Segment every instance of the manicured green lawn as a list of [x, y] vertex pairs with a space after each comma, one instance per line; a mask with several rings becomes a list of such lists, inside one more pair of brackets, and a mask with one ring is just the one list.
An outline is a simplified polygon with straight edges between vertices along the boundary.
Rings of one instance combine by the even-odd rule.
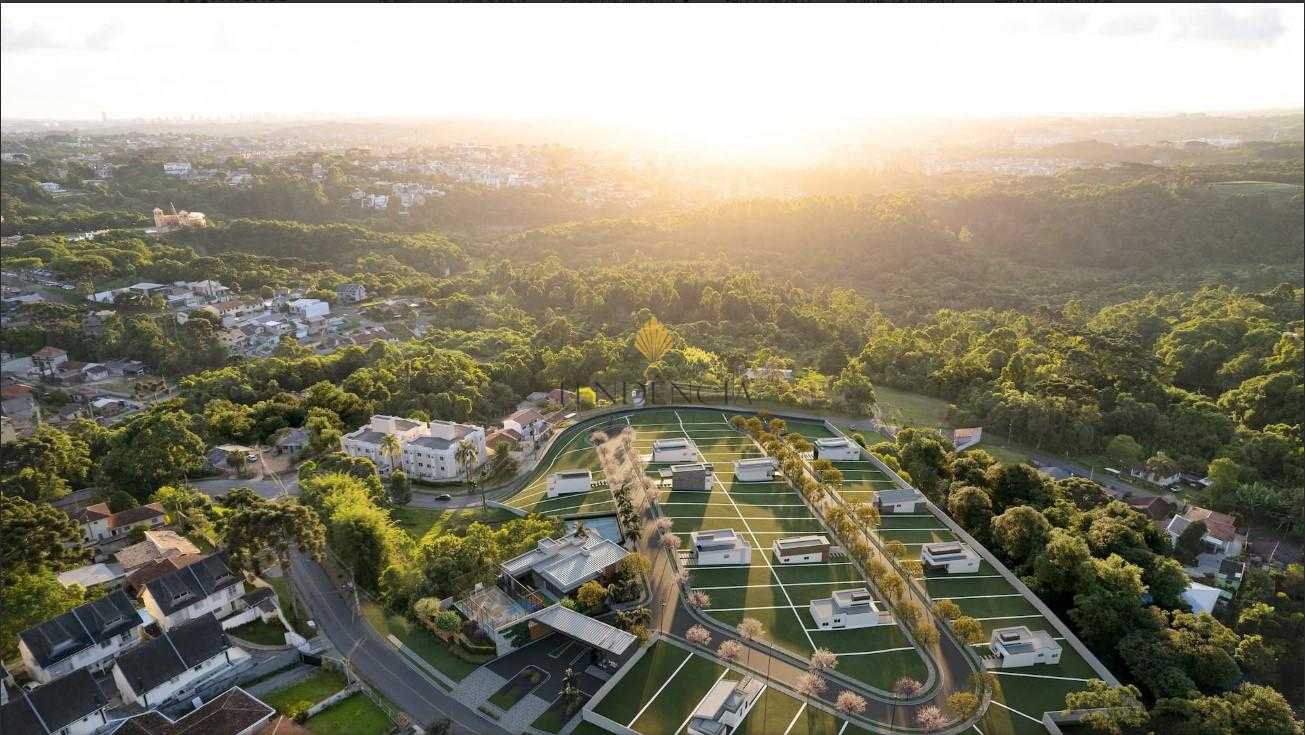
[[393, 635], [401, 641], [411, 650], [434, 667], [455, 681], [459, 681], [477, 668], [478, 664], [464, 661], [453, 654], [449, 647], [438, 638], [417, 623], [397, 613], [390, 613], [372, 601], [364, 601], [362, 607], [364, 615], [372, 626], [383, 635]]
[[257, 619], [228, 631], [232, 636], [258, 645], [285, 645], [285, 629], [279, 622], [269, 623]]
[[306, 721], [304, 727], [316, 735], [382, 735], [393, 729], [393, 724], [385, 714], [364, 694], [359, 693], [351, 696]]
[[325, 669], [320, 669], [301, 681], [262, 697], [264, 702], [285, 714], [295, 705], [301, 703], [314, 704], [343, 689], [346, 684], [345, 677], [340, 673]]
[[[739, 728], [735, 731], [735, 735], [785, 735], [788, 727], [801, 708], [801, 702], [777, 690], [768, 688], [756, 703]], [[840, 723], [828, 732], [836, 733]]]
[[516, 675], [489, 698], [490, 702], [504, 711], [508, 710], [544, 681], [546, 675], [536, 667], [529, 667]]
[[601, 701], [596, 709], [599, 713], [621, 724], [629, 722], [643, 705], [671, 675], [692, 654], [668, 643], [658, 640], [622, 678], [614, 689]]
[[442, 533], [458, 533], [475, 522], [479, 522], [491, 525], [505, 522], [517, 517], [509, 511], [492, 507], [483, 512], [479, 507], [451, 510], [443, 510], [405, 506], [392, 509], [392, 516], [396, 523], [415, 540], [419, 540], [433, 529], [437, 529]]
[[672, 678], [664, 681], [666, 685], [643, 713], [629, 726], [640, 733], [674, 733], [724, 671], [723, 667], [708, 659], [696, 655]]

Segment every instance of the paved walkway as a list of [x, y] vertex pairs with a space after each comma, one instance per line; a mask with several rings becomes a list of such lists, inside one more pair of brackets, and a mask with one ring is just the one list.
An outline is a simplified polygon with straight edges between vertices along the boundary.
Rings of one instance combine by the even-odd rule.
[[480, 667], [467, 676], [452, 690], [451, 695], [459, 702], [468, 707], [475, 708], [482, 704], [505, 684], [508, 680], [486, 667]]

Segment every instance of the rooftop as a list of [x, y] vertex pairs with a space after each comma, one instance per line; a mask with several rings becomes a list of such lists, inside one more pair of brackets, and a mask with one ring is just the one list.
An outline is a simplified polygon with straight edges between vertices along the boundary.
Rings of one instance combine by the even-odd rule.
[[113, 735], [241, 735], [271, 717], [276, 712], [273, 708], [238, 687], [233, 687], [177, 720], [173, 721], [155, 710], [127, 720]]
[[1056, 649], [1060, 647], [1045, 630], [1033, 631], [1026, 626], [1015, 626], [1011, 627], [993, 629], [990, 644], [998, 645], [1010, 654], [1028, 653], [1046, 649]]
[[120, 591], [116, 591], [20, 632], [20, 637], [39, 665], [46, 668], [90, 646], [99, 644], [141, 625], [141, 617], [127, 595]]
[[775, 543], [780, 549], [816, 546], [830, 546], [828, 538], [822, 535], [804, 535], [806, 536], [790, 537], [778, 539]]
[[761, 681], [748, 676], [738, 680], [718, 680], [698, 704], [692, 715], [694, 728], [707, 732], [724, 732], [726, 727], [718, 722], [726, 712], [738, 713], [746, 702], [755, 698], [764, 685]]
[[877, 492], [877, 500], [882, 503], [897, 503], [915, 501], [921, 501], [924, 499], [919, 490], [912, 488], [907, 489], [885, 490]]
[[535, 572], [549, 581], [559, 589], [568, 591], [620, 561], [629, 554], [627, 550], [590, 529], [586, 529], [585, 534], [578, 536], [573, 534], [557, 539], [541, 539], [535, 548], [502, 564], [503, 571], [513, 577], [518, 577], [530, 571]]
[[51, 735], [62, 732], [66, 726], [104, 707], [106, 703], [104, 696], [87, 669], [81, 669], [28, 692], [25, 688], [16, 690], [7, 703], [0, 707], [0, 733], [21, 733], [25, 735]]
[[815, 444], [819, 447], [827, 447], [831, 448], [838, 447], [845, 447], [854, 443], [846, 437], [826, 437], [816, 439]]
[[733, 529], [719, 529], [715, 530], [693, 532], [691, 536], [694, 546], [701, 551], [727, 549], [747, 546], [747, 542]]
[[225, 552], [217, 552], [175, 571], [166, 574], [147, 583], [146, 588], [164, 614], [169, 615], [221, 590], [239, 583], [242, 579], [228, 568], [225, 561]]
[[959, 542], [926, 543], [922, 549], [922, 555], [927, 557], [937, 562], [943, 562], [974, 558], [978, 554], [967, 545]]
[[667, 438], [654, 440], [654, 449], [665, 449], [682, 448], [690, 446], [691, 442], [686, 438], [679, 437], [675, 438]]
[[638, 639], [632, 634], [580, 613], [556, 604], [537, 612], [532, 618], [540, 623], [571, 637], [590, 645], [617, 655], [624, 654]]
[[211, 613], [174, 627], [124, 653], [117, 658], [115, 665], [136, 693], [142, 695], [227, 649], [231, 644], [217, 619]]
[[752, 458], [736, 460], [734, 463], [736, 467], [776, 467], [779, 461], [772, 457], [758, 457]]

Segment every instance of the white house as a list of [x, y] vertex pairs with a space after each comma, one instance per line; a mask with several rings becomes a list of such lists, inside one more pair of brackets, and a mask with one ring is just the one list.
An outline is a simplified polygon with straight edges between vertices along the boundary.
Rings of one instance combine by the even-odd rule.
[[934, 570], [945, 569], [948, 574], [954, 574], [973, 573], [979, 570], [981, 560], [978, 554], [966, 544], [958, 542], [928, 543], [922, 547], [921, 559], [926, 568]]
[[690, 735], [727, 735], [737, 730], [760, 697], [765, 688], [762, 681], [747, 676], [739, 680], [722, 679], [716, 682], [698, 704], [688, 722], [687, 731]]
[[586, 468], [578, 470], [569, 470], [555, 473], [549, 476], [547, 483], [547, 498], [567, 494], [588, 492], [592, 484], [592, 472]]
[[188, 174], [192, 171], [192, 165], [188, 162], [165, 162], [163, 165], [163, 172], [168, 175], [180, 176]]
[[224, 552], [217, 552], [147, 583], [141, 597], [145, 608], [164, 631], [189, 620], [212, 614], [220, 619], [236, 611], [238, 601], [245, 592], [243, 579], [227, 566]]
[[232, 644], [215, 617], [207, 615], [175, 626], [118, 658], [113, 669], [113, 679], [124, 702], [145, 707], [156, 707], [191, 694], [196, 686], [248, 661], [249, 654]]
[[834, 591], [829, 598], [814, 599], [810, 601], [810, 612], [820, 629], [844, 629], [868, 627], [879, 625], [886, 610], [881, 602], [877, 601], [865, 587]]
[[1032, 631], [1026, 625], [993, 629], [989, 647], [996, 660], [995, 668], [1008, 668], [1023, 667], [1038, 664], [1057, 664], [1061, 656], [1061, 646], [1045, 631]]
[[356, 283], [348, 283], [339, 285], [336, 289], [337, 299], [342, 303], [355, 303], [366, 299], [367, 295], [367, 291], [363, 285]]
[[924, 502], [924, 496], [917, 490], [913, 488], [878, 491], [875, 502], [881, 513], [915, 513], [919, 505]]
[[1149, 470], [1143, 465], [1139, 465], [1130, 469], [1130, 475], [1135, 478], [1141, 479], [1161, 487], [1169, 487], [1180, 481], [1182, 474], [1176, 471], [1172, 474], [1166, 475]]
[[1240, 554], [1241, 544], [1237, 534], [1236, 520], [1232, 516], [1197, 506], [1191, 506], [1182, 514], [1176, 515], [1168, 521], [1166, 530], [1175, 544], [1184, 530], [1191, 525], [1200, 522], [1206, 524], [1206, 531], [1201, 540], [1215, 552], [1228, 555]]
[[850, 439], [843, 437], [818, 438], [814, 443], [813, 458], [835, 461], [857, 460], [861, 458], [860, 447]]
[[825, 535], [805, 535], [793, 537], [781, 538], [774, 541], [772, 547], [775, 557], [780, 564], [790, 564], [823, 562], [828, 561], [830, 549], [830, 541]]
[[307, 320], [316, 317], [321, 317], [327, 315], [330, 310], [329, 304], [322, 300], [311, 298], [300, 298], [292, 301], [288, 302], [287, 307], [292, 313], [302, 320]]
[[[106, 712], [108, 702], [88, 670], [80, 670], [38, 687], [30, 691], [25, 688], [13, 688], [0, 695], [0, 733], [30, 735], [90, 735], [106, 727], [110, 722]], [[0, 690], [6, 689], [7, 683], [0, 682]]]
[[686, 437], [658, 439], [654, 441], [651, 461], [655, 463], [688, 463], [698, 461], [699, 457], [696, 445]]
[[394, 467], [393, 459], [381, 446], [386, 435], [394, 435], [398, 440], [400, 448], [398, 465], [410, 478], [431, 481], [452, 480], [461, 476], [463, 470], [455, 458], [458, 448], [463, 441], [469, 441], [477, 452], [476, 467], [486, 460], [484, 429], [477, 426], [446, 421], [424, 422], [390, 416], [378, 415], [372, 417], [370, 424], [343, 436], [342, 443], [344, 452], [352, 456], [362, 456], [370, 458], [382, 473], [389, 473]]
[[778, 469], [778, 460], [772, 456], [737, 460], [734, 463], [734, 480], [742, 482], [767, 482], [773, 480]]
[[728, 565], [750, 565], [752, 548], [734, 529], [721, 529], [717, 530], [691, 532], [694, 565], [701, 566]]
[[146, 622], [123, 591], [117, 591], [75, 608], [20, 633], [18, 647], [26, 668], [38, 682], [47, 683], [78, 670], [99, 670], [107, 667], [118, 653], [135, 645], [141, 640], [143, 627]]
[[139, 506], [115, 513], [110, 512], [107, 503], [98, 503], [75, 511], [69, 514], [82, 528], [85, 544], [97, 544], [125, 537], [135, 527], [153, 528], [163, 525], [166, 519], [166, 514], [161, 504], [153, 503]]

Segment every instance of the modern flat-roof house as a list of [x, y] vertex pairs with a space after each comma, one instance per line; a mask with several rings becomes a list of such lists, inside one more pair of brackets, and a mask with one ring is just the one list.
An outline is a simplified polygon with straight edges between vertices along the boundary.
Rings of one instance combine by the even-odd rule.
[[24, 688], [14, 688], [0, 707], [0, 733], [20, 735], [88, 735], [106, 727], [110, 722], [105, 712], [108, 702], [88, 670], [79, 670], [29, 691]]
[[202, 617], [211, 613], [220, 619], [236, 612], [236, 602], [245, 592], [243, 579], [226, 565], [225, 552], [217, 552], [147, 583], [141, 598], [146, 609], [164, 631], [192, 619]]
[[343, 452], [352, 456], [362, 456], [371, 459], [382, 473], [386, 474], [396, 467], [392, 457], [383, 449], [382, 442], [388, 434], [398, 438], [400, 448], [398, 465], [410, 478], [431, 481], [453, 480], [462, 475], [462, 468], [456, 460], [456, 452], [462, 441], [470, 441], [477, 451], [477, 467], [486, 459], [484, 429], [477, 426], [446, 421], [425, 422], [391, 416], [377, 415], [372, 417], [369, 424], [345, 435], [342, 439]]
[[773, 542], [773, 551], [779, 564], [790, 564], [823, 562], [828, 561], [830, 549], [830, 542], [825, 535], [805, 535], [793, 537], [779, 538]]
[[948, 574], [960, 574], [977, 572], [982, 561], [976, 551], [966, 544], [958, 542], [927, 543], [921, 549], [921, 559], [926, 568], [934, 570], [945, 569]]
[[675, 464], [670, 469], [672, 490], [697, 491], [706, 491], [710, 489], [714, 480], [714, 468], [712, 464], [707, 463]]
[[875, 503], [881, 513], [913, 513], [917, 511], [919, 504], [924, 503], [924, 497], [920, 491], [913, 488], [906, 489], [888, 490], [879, 491], [876, 496]]
[[165, 524], [166, 514], [161, 504], [153, 503], [139, 506], [115, 513], [110, 512], [107, 503], [98, 503], [71, 513], [70, 517], [82, 527], [85, 544], [99, 544], [124, 537], [135, 527], [153, 528]]
[[691, 532], [693, 564], [697, 566], [736, 565], [750, 565], [752, 548], [734, 529], [720, 529], [716, 530]]
[[779, 464], [777, 459], [772, 456], [737, 460], [734, 463], [734, 480], [741, 482], [767, 482], [773, 480], [778, 469]]
[[736, 731], [759, 698], [765, 688], [763, 682], [748, 676], [738, 680], [718, 680], [697, 705], [688, 722], [687, 731], [690, 735], [728, 735]]
[[834, 591], [829, 598], [814, 599], [810, 601], [810, 611], [820, 629], [845, 629], [878, 626], [886, 610], [881, 602], [877, 601], [865, 587], [850, 589]]
[[532, 621], [591, 647], [589, 663], [610, 674], [618, 670], [639, 648], [636, 636], [599, 620], [569, 609], [558, 603], [534, 613], [531, 617]]
[[592, 484], [592, 472], [588, 469], [581, 469], [577, 470], [568, 470], [555, 473], [549, 476], [547, 482], [547, 497], [554, 497], [567, 494], [588, 492]]
[[[112, 735], [255, 735], [276, 735], [277, 731], [263, 728], [276, 713], [275, 709], [238, 687], [233, 687], [178, 719], [174, 720], [155, 709], [128, 719]], [[298, 733], [303, 730], [287, 728], [279, 732]]]
[[1198, 522], [1204, 522], [1208, 530], [1201, 540], [1218, 553], [1234, 555], [1240, 551], [1240, 546], [1237, 542], [1237, 528], [1235, 519], [1230, 515], [1213, 511], [1197, 506], [1190, 506], [1183, 514], [1173, 516], [1166, 527], [1166, 531], [1175, 542], [1188, 526]]
[[125, 593], [116, 591], [98, 599], [75, 608], [20, 633], [18, 646], [20, 654], [28, 670], [36, 681], [47, 683], [78, 670], [99, 670], [108, 667], [118, 653], [139, 643], [146, 622]]
[[691, 463], [699, 460], [698, 452], [695, 444], [687, 438], [680, 437], [659, 439], [654, 441], [651, 461], [655, 463]]
[[995, 668], [1012, 668], [1043, 664], [1054, 664], [1060, 661], [1062, 647], [1045, 631], [1032, 631], [1025, 625], [993, 629], [989, 647], [996, 660]]
[[847, 437], [829, 437], [816, 439], [814, 443], [813, 454], [813, 459], [824, 459], [832, 461], [838, 461], [857, 460], [861, 459], [861, 453], [860, 446]]
[[175, 626], [118, 658], [113, 669], [113, 679], [125, 703], [156, 707], [191, 694], [196, 685], [247, 661], [250, 655], [232, 644], [217, 619], [210, 614]]
[[300, 298], [287, 303], [287, 308], [295, 315], [301, 319], [308, 319], [325, 316], [329, 313], [329, 304], [322, 300], [310, 298]]
[[629, 554], [627, 550], [591, 529], [586, 529], [582, 535], [571, 534], [558, 539], [541, 539], [534, 549], [502, 563], [501, 568], [503, 574], [517, 581], [527, 581], [533, 587], [555, 598], [560, 598], [611, 569]]

